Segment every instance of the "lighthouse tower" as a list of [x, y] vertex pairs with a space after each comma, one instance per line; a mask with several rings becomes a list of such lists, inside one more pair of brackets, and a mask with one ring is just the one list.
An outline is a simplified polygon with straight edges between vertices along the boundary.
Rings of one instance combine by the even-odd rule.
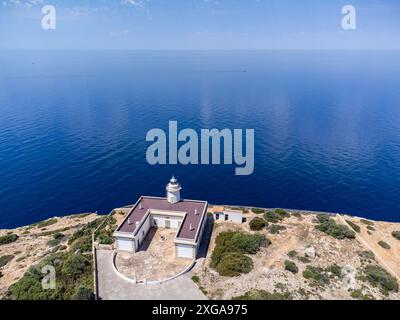
[[166, 187], [166, 193], [167, 201], [172, 204], [174, 204], [180, 201], [180, 194], [181, 186], [180, 184], [175, 177], [172, 177], [169, 183]]

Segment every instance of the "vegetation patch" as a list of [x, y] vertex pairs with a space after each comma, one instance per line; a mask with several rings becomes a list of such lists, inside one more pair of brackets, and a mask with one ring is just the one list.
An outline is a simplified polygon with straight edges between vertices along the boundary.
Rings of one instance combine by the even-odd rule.
[[297, 266], [294, 262], [289, 260], [285, 260], [284, 264], [285, 266], [285, 270], [289, 271], [295, 274], [298, 273], [299, 270]]
[[361, 231], [361, 230], [360, 226], [353, 222], [349, 220], [346, 220], [346, 221], [350, 226], [352, 229], [358, 233], [362, 232]]
[[256, 214], [262, 214], [266, 211], [264, 209], [256, 208], [252, 208], [251, 211]]
[[264, 213], [264, 219], [269, 222], [273, 223], [277, 223], [288, 217], [290, 217], [290, 214], [286, 211], [282, 209], [277, 209], [273, 211], [268, 211]]
[[368, 224], [367, 229], [371, 231], [375, 231], [376, 230], [373, 226], [369, 225]]
[[269, 228], [269, 232], [272, 234], [279, 234], [281, 231], [286, 230], [286, 227], [281, 225], [276, 224], [272, 224]]
[[6, 256], [1, 256], [0, 259], [0, 268], [5, 266], [6, 265], [12, 260], [13, 260], [15, 256], [13, 255], [4, 255]]
[[193, 275], [195, 276], [191, 276], [193, 277], [191, 278], [193, 282], [198, 283], [200, 282], [200, 278], [196, 275]]
[[360, 222], [364, 224], [369, 226], [373, 226], [374, 224], [372, 221], [364, 219], [360, 219]]
[[330, 266], [325, 270], [328, 272], [332, 274], [332, 276], [336, 276], [336, 277], [340, 278], [344, 277], [342, 275], [342, 267], [336, 264], [334, 264]]
[[14, 234], [6, 234], [8, 235], [0, 236], [0, 245], [4, 245], [12, 243], [18, 240], [18, 235]]
[[377, 243], [383, 248], [388, 250], [391, 249], [391, 246], [387, 243], [384, 241], [382, 240]]
[[392, 234], [392, 236], [398, 240], [400, 240], [400, 231], [393, 231]]
[[58, 221], [58, 219], [56, 218], [52, 218], [47, 220], [46, 220], [36, 223], [33, 224], [29, 227], [32, 227], [43, 228], [57, 223]]
[[269, 224], [263, 219], [258, 217], [256, 217], [250, 221], [249, 225], [251, 230], [256, 231], [262, 230], [264, 228]]
[[317, 219], [318, 225], [315, 227], [319, 230], [337, 239], [346, 239], [344, 238], [354, 239], [355, 237], [355, 232], [348, 227], [344, 225], [336, 223], [336, 221], [327, 215], [325, 214], [319, 214], [318, 216], [317, 214]]
[[394, 291], [397, 292], [399, 288], [398, 284], [397, 279], [390, 274], [383, 268], [377, 265], [369, 265], [364, 268], [364, 274], [367, 280], [374, 286], [380, 288], [382, 293], [386, 294], [390, 291]]
[[326, 285], [330, 283], [329, 277], [326, 272], [323, 268], [311, 266], [307, 266], [305, 271], [304, 269], [303, 273], [303, 277], [307, 279], [312, 281], [314, 284], [324, 286], [322, 285]]
[[101, 217], [89, 223], [82, 228], [76, 231], [70, 238], [68, 242], [69, 245], [71, 246], [73, 251], [78, 251], [82, 253], [89, 252], [91, 252], [92, 248], [92, 234], [97, 227], [103, 222], [104, 218], [105, 217]]
[[236, 276], [242, 273], [247, 273], [251, 271], [253, 267], [252, 259], [244, 255], [246, 254], [254, 254], [258, 252], [260, 248], [269, 245], [270, 241], [263, 235], [258, 233], [254, 234], [250, 234], [232, 231], [227, 231], [219, 234], [216, 239], [216, 244], [211, 257], [211, 267], [218, 271], [221, 275], [230, 276]]
[[360, 300], [374, 300], [374, 297], [372, 295], [368, 294], [363, 294], [362, 290], [360, 289], [356, 290], [351, 291], [351, 296], [353, 299]]
[[259, 290], [253, 289], [240, 296], [234, 297], [233, 296], [232, 300], [292, 300], [292, 297], [290, 293], [286, 291], [282, 293], [278, 292], [268, 292], [264, 290]]
[[303, 263], [305, 263], [303, 264], [311, 263], [311, 261], [308, 257], [302, 256], [297, 258], [299, 259], [298, 260]]
[[296, 252], [298, 251], [292, 250], [291, 251], [287, 253], [288, 257], [292, 258], [296, 257], [298, 253]]

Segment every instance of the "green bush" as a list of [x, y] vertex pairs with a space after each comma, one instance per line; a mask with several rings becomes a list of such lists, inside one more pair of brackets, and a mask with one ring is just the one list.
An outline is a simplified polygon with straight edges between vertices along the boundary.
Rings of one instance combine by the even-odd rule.
[[397, 292], [399, 287], [398, 284], [397, 279], [390, 274], [383, 268], [377, 265], [369, 265], [365, 267], [364, 272], [368, 281], [374, 286], [376, 286], [380, 287], [383, 292], [393, 291]]
[[54, 247], [60, 244], [60, 240], [58, 239], [52, 239], [48, 241], [47, 244], [48, 245], [51, 247]]
[[346, 220], [346, 221], [350, 226], [352, 229], [358, 233], [362, 232], [361, 231], [361, 230], [360, 226], [359, 226], [353, 222], [349, 220]]
[[18, 235], [14, 234], [7, 234], [9, 235], [0, 236], [0, 245], [4, 245], [12, 243], [18, 240]]
[[360, 222], [366, 225], [370, 226], [374, 225], [374, 222], [370, 221], [372, 220], [360, 219]]
[[256, 217], [250, 221], [249, 225], [251, 230], [256, 231], [262, 230], [262, 229], [266, 227], [267, 223], [264, 219], [257, 217]]
[[72, 298], [74, 300], [94, 300], [95, 296], [93, 290], [84, 285], [80, 285], [77, 289]]
[[310, 263], [311, 261], [308, 257], [302, 256], [298, 258], [299, 261], [305, 264]]
[[353, 299], [362, 300], [374, 300], [374, 297], [371, 295], [367, 294], [363, 294], [362, 290], [358, 289], [359, 290], [354, 290], [351, 292], [351, 296]]
[[6, 265], [12, 260], [13, 260], [15, 256], [13, 255], [4, 255], [6, 256], [1, 256], [0, 259], [0, 268], [5, 266]]
[[262, 214], [266, 211], [264, 209], [256, 208], [252, 208], [251, 211], [256, 214]]
[[100, 234], [99, 238], [99, 242], [100, 244], [109, 245], [113, 244], [113, 238], [112, 238], [106, 234]]
[[221, 276], [227, 276], [229, 277], [238, 276], [243, 273], [248, 274], [253, 268], [253, 263], [251, 259], [243, 254], [238, 252], [230, 252], [224, 254], [221, 259], [221, 260], [216, 269]]
[[338, 276], [336, 277], [342, 278], [342, 267], [341, 267], [336, 264], [329, 266], [326, 271], [330, 272], [334, 276]]
[[355, 238], [355, 232], [345, 225], [337, 224], [335, 220], [326, 215], [321, 214], [321, 215], [316, 216], [319, 224], [315, 227], [319, 230], [337, 239], [343, 239], [347, 238], [351, 239]]
[[363, 259], [370, 260], [374, 260], [375, 258], [375, 254], [371, 251], [361, 251], [360, 253], [359, 251], [359, 256]]
[[321, 285], [329, 284], [330, 282], [329, 278], [323, 269], [319, 267], [309, 266], [305, 267], [307, 268], [303, 272], [303, 277], [307, 279], [311, 280], [315, 283]]
[[400, 231], [393, 231], [392, 234], [392, 236], [396, 238], [398, 240], [400, 240]]
[[298, 273], [299, 270], [297, 266], [294, 262], [289, 260], [285, 260], [284, 264], [285, 266], [285, 270], [287, 270], [293, 273]]
[[382, 248], [387, 249], [391, 249], [391, 246], [387, 243], [386, 242], [381, 240], [381, 241], [378, 242], [378, 243]]
[[292, 212], [292, 214], [291, 215], [297, 218], [301, 218], [301, 213], [297, 212]]
[[71, 279], [77, 279], [83, 274], [90, 268], [90, 261], [88, 261], [88, 258], [80, 254], [71, 254], [65, 261], [62, 268], [62, 271], [65, 276]]
[[198, 283], [200, 282], [200, 278], [196, 275], [193, 275], [195, 276], [191, 276], [193, 277], [191, 278], [193, 282]]
[[373, 226], [369, 225], [368, 224], [367, 229], [371, 231], [376, 231], [376, 230]]
[[269, 222], [273, 223], [277, 223], [290, 216], [290, 214], [284, 210], [280, 209], [277, 209], [273, 211], [268, 211], [264, 213], [264, 219]]
[[58, 221], [58, 219], [56, 218], [50, 218], [52, 219], [45, 220], [31, 225], [31, 226], [39, 228], [43, 228], [57, 223]]
[[64, 238], [64, 234], [63, 234], [59, 232], [55, 232], [57, 233], [53, 234], [53, 238], [56, 239], [60, 239]]
[[254, 289], [250, 291], [249, 291], [242, 295], [241, 296], [233, 297], [232, 300], [292, 300], [292, 297], [290, 293], [286, 291], [286, 292], [282, 293], [276, 292], [271, 293], [264, 290], [258, 290]]
[[281, 231], [286, 230], [286, 227], [281, 225], [273, 224], [269, 227], [269, 232], [272, 234], [279, 234]]
[[232, 243], [233, 247], [239, 249], [233, 251], [245, 252], [243, 253], [253, 254], [257, 253], [261, 247], [264, 247], [270, 244], [270, 242], [264, 235], [257, 233], [253, 235], [249, 234], [240, 233], [236, 233], [232, 238]]
[[287, 253], [288, 257], [292, 258], [296, 257], [298, 253], [296, 252], [298, 251], [293, 250]]
[[211, 256], [211, 262], [210, 266], [218, 271], [222, 275], [226, 275], [230, 276], [248, 272], [252, 269], [252, 259], [243, 254], [254, 254], [263, 246], [269, 245], [270, 241], [262, 234], [250, 234], [232, 231], [227, 231], [219, 234], [216, 239], [216, 245]]

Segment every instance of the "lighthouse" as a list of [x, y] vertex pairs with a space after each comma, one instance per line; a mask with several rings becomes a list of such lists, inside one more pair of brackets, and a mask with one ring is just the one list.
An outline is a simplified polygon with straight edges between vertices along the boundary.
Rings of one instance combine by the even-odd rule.
[[170, 181], [166, 187], [166, 193], [167, 201], [172, 204], [178, 203], [181, 200], [180, 195], [181, 186], [180, 184], [175, 177], [172, 177]]

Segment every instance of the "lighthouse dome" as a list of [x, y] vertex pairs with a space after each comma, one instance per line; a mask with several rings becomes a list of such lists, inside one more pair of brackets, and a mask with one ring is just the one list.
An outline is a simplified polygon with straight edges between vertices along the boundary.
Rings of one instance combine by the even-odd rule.
[[180, 194], [181, 186], [180, 184], [175, 177], [172, 177], [166, 187], [167, 199], [169, 203], [174, 204], [180, 201]]

